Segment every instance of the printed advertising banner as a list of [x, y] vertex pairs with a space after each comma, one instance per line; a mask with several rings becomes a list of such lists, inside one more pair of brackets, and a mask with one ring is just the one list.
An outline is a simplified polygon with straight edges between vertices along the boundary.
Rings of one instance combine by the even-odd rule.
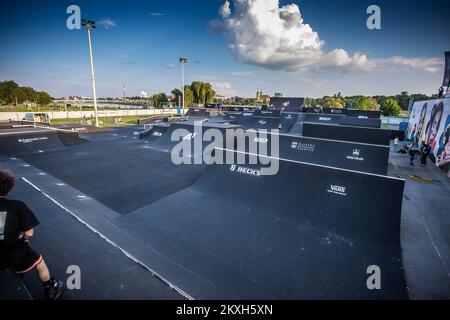
[[443, 82], [443, 86], [444, 88], [449, 87], [450, 83], [450, 50], [449, 52], [445, 52], [445, 70]]
[[429, 144], [431, 147], [430, 159], [450, 177], [450, 143], [449, 139], [450, 135], [450, 98], [439, 99], [415, 102], [412, 111], [410, 118], [406, 136], [408, 140], [413, 141], [419, 144]]

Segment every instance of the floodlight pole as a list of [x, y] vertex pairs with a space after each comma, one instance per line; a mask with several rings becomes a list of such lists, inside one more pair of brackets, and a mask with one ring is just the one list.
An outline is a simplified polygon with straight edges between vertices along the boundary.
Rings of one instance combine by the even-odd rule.
[[187, 59], [185, 58], [179, 58], [179, 61], [181, 65], [182, 73], [182, 104], [183, 116], [185, 113], [185, 88], [184, 71], [184, 65], [187, 61]]
[[95, 28], [94, 23], [95, 25], [95, 22], [86, 20], [84, 20], [82, 25], [87, 28], [88, 36], [88, 40], [90, 57], [91, 75], [92, 84], [93, 90], [94, 108], [95, 120], [95, 126], [97, 127], [99, 126], [98, 115], [97, 101], [96, 92], [95, 78], [94, 71], [93, 58], [91, 40], [90, 30]]

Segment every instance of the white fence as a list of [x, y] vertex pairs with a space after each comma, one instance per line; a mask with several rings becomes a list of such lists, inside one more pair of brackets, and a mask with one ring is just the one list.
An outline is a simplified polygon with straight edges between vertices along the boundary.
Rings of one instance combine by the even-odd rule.
[[[165, 115], [176, 114], [176, 109], [162, 109], [140, 110], [125, 110], [98, 110], [98, 117], [115, 117], [132, 116], [149, 115], [147, 116], [156, 115]], [[50, 119], [73, 118], [90, 118], [95, 116], [93, 111], [50, 111], [46, 112], [42, 112], [48, 114]], [[27, 112], [0, 112], [0, 121], [17, 120], [22, 120]]]

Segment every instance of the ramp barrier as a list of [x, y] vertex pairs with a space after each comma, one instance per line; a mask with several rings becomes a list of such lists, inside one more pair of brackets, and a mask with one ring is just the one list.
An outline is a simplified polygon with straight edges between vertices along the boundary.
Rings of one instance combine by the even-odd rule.
[[[404, 180], [284, 160], [280, 160], [278, 174], [270, 176], [260, 175], [261, 166], [255, 165], [210, 165], [191, 186], [127, 216], [123, 227], [157, 251], [163, 258], [153, 261], [162, 275], [170, 279], [178, 279], [177, 285], [195, 298], [208, 299], [381, 299], [407, 298], [400, 253], [400, 215], [404, 184]], [[367, 285], [367, 267], [377, 265], [382, 271], [381, 290], [368, 290]], [[148, 216], [149, 211], [157, 219]]]
[[346, 116], [348, 117], [342, 117], [340, 120], [339, 124], [341, 125], [352, 126], [363, 127], [380, 128], [381, 126], [381, 119], [371, 118], [364, 118], [352, 117]]
[[303, 122], [302, 135], [306, 137], [312, 137], [326, 139], [346, 141], [383, 145], [388, 146], [390, 143], [390, 139], [391, 131], [382, 129], [346, 126], [318, 124], [319, 123], [313, 123]]
[[49, 128], [31, 128], [27, 129], [23, 128], [21, 129], [6, 129], [0, 131], [0, 156], [18, 156], [62, 149], [71, 145], [83, 143], [87, 141], [78, 137], [78, 133], [73, 131], [53, 129]]

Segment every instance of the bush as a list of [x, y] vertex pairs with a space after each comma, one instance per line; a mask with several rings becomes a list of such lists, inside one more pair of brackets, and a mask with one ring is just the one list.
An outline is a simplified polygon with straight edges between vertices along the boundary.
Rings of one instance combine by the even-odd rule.
[[397, 102], [397, 101], [392, 98], [388, 98], [388, 99], [383, 100], [380, 105], [380, 109], [382, 113], [383, 116], [398, 116], [401, 112], [401, 108]]

